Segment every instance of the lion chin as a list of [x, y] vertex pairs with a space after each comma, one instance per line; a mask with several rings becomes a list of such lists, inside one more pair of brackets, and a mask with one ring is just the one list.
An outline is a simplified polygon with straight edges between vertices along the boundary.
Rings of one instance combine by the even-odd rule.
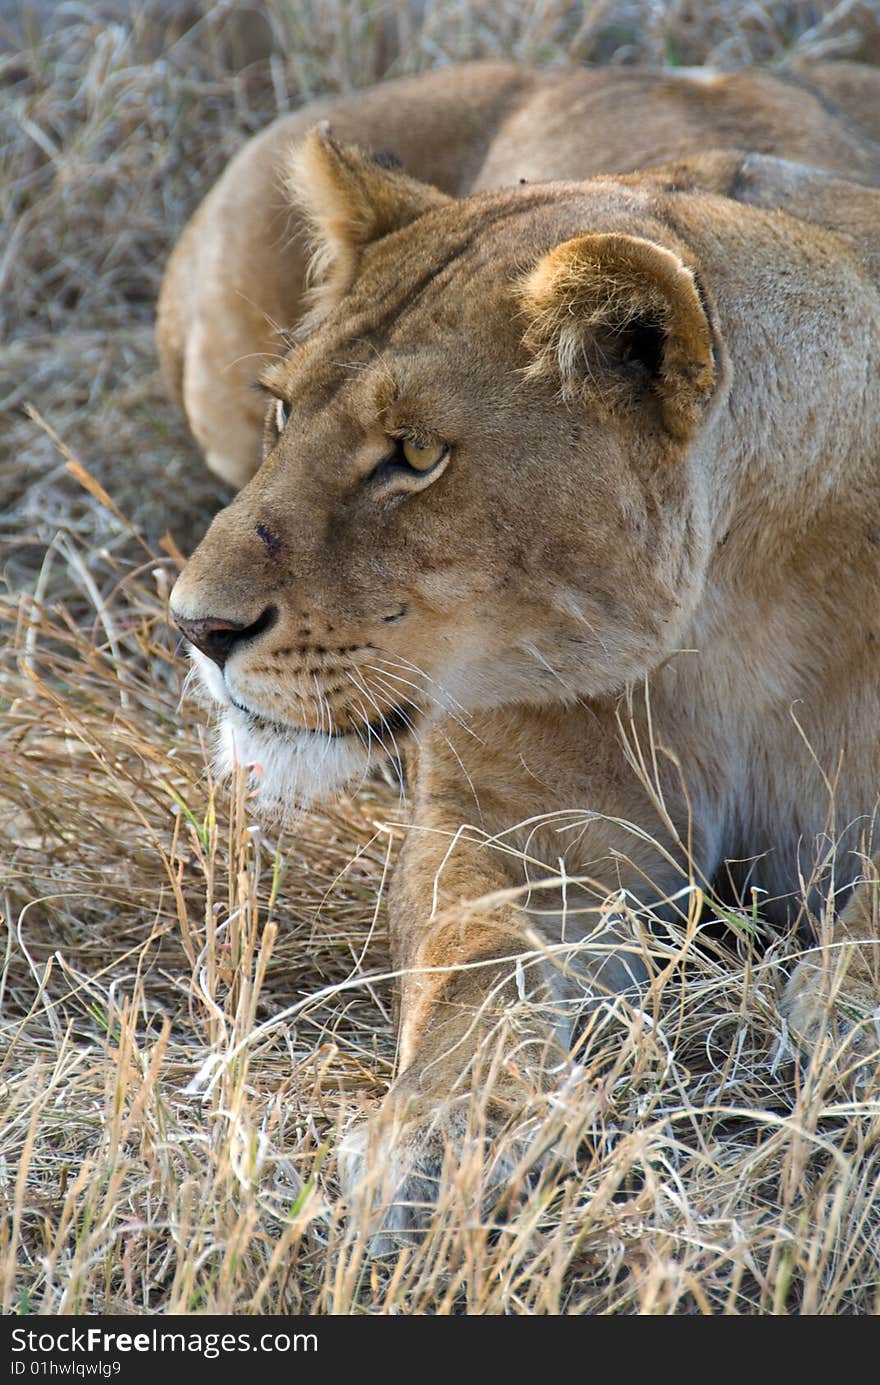
[[335, 798], [350, 785], [356, 785], [366, 774], [371, 762], [370, 756], [354, 736], [333, 737], [295, 728], [272, 730], [253, 723], [233, 708], [224, 713], [215, 750], [214, 769], [224, 779], [229, 779], [240, 766], [249, 770], [249, 787], [253, 792], [252, 804], [262, 816], [274, 819], [298, 814], [314, 805]]
[[267, 820], [292, 817], [321, 802], [335, 799], [348, 787], [362, 782], [374, 759], [356, 734], [333, 736], [285, 724], [264, 721], [256, 714], [246, 712], [232, 702], [222, 675], [212, 662], [192, 649], [192, 658], [201, 682], [211, 698], [222, 710], [215, 743], [213, 763], [215, 772], [222, 781], [228, 781], [240, 770], [247, 770], [251, 807]]

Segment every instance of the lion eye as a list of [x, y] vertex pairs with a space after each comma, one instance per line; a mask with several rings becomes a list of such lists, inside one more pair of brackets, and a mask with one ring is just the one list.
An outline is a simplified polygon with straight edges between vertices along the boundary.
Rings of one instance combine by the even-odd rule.
[[423, 473], [429, 471], [439, 463], [445, 456], [448, 449], [445, 444], [431, 443], [423, 445], [411, 439], [403, 439], [400, 444], [403, 457], [409, 467], [418, 472]]
[[274, 406], [274, 419], [276, 431], [280, 435], [283, 431], [290, 417], [291, 407], [285, 400], [277, 399]]
[[392, 450], [370, 472], [367, 479], [373, 482], [394, 482], [398, 491], [402, 487], [408, 491], [423, 489], [444, 472], [450, 453], [449, 445], [442, 443], [420, 443], [411, 438], [391, 437], [388, 440]]

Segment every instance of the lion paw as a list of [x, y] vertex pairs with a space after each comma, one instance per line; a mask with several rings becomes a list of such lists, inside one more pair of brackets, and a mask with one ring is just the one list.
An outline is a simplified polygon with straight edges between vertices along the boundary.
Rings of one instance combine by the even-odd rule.
[[795, 1039], [808, 1054], [818, 1054], [821, 1048], [838, 1069], [854, 1066], [860, 1068], [864, 1078], [870, 1065], [880, 1063], [880, 993], [872, 982], [860, 975], [835, 975], [823, 962], [821, 953], [817, 950], [799, 963], [786, 984], [779, 1007]]
[[475, 1134], [468, 1126], [467, 1108], [442, 1108], [435, 1112], [429, 1121], [398, 1120], [381, 1110], [376, 1117], [355, 1127], [344, 1139], [338, 1152], [341, 1181], [349, 1206], [349, 1216], [359, 1235], [366, 1236], [368, 1253], [377, 1259], [424, 1239], [437, 1219], [454, 1207], [456, 1216], [472, 1212], [477, 1220], [489, 1214], [503, 1215], [505, 1203], [519, 1200], [530, 1167], [524, 1141], [487, 1127]]

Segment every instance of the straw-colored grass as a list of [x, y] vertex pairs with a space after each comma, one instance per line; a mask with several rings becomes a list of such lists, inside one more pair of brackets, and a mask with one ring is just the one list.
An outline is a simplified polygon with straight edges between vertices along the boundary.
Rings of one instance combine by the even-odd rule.
[[242, 785], [216, 789], [205, 750], [207, 712], [182, 694], [186, 668], [166, 612], [176, 568], [225, 494], [207, 474], [158, 381], [150, 323], [164, 259], [187, 214], [245, 135], [310, 95], [465, 56], [512, 55], [528, 60], [772, 62], [793, 48], [876, 58], [880, 28], [874, 3], [689, 3], [442, 0], [392, 4], [279, 0], [243, 7], [151, 3], [143, 6], [41, 6], [0, 28], [0, 278], [3, 311], [0, 734], [0, 1306], [5, 1312], [220, 1313], [870, 1313], [880, 1292], [880, 1104], [876, 1087], [841, 1083], [830, 1051], [797, 1067], [775, 1007], [794, 941], [767, 938], [747, 911], [710, 930], [697, 921], [697, 894], [680, 926], [652, 939], [657, 977], [643, 1015], [617, 1005], [596, 1011], [551, 1094], [536, 1093], [523, 1117], [557, 1153], [538, 1176], [516, 1178], [506, 1205], [485, 1213], [478, 1157], [447, 1168], [429, 1235], [385, 1262], [366, 1258], [368, 1205], [347, 1220], [336, 1174], [339, 1136], [388, 1089], [394, 1056], [383, 902], [406, 808], [379, 778], [355, 798], [279, 832], [249, 818]]

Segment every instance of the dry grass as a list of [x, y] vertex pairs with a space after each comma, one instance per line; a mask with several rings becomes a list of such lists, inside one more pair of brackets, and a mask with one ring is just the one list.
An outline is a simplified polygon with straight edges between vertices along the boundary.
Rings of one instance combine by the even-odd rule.
[[334, 1158], [340, 1132], [385, 1092], [394, 1060], [382, 904], [402, 814], [394, 793], [380, 784], [281, 835], [253, 826], [238, 792], [216, 791], [203, 747], [203, 712], [182, 699], [184, 671], [165, 609], [177, 563], [224, 496], [204, 472], [157, 379], [149, 322], [165, 254], [195, 201], [247, 134], [308, 95], [463, 56], [512, 54], [530, 60], [772, 61], [793, 47], [877, 57], [874, 4], [594, 3], [459, 0], [391, 5], [274, 0], [246, 7], [148, 4], [132, 22], [124, 5], [57, 7], [53, 24], [0, 22], [3, 368], [0, 473], [3, 559], [0, 776], [0, 1305], [8, 1312], [869, 1313], [878, 1307], [880, 1232], [878, 1092], [838, 1087], [832, 1054], [796, 1070], [775, 1007], [788, 939], [765, 946], [748, 914], [698, 938], [695, 916], [659, 941], [651, 1022], [614, 1006], [594, 1016], [556, 1090], [528, 1112], [557, 1143], [559, 1160], [497, 1217], [480, 1216], [480, 1164], [448, 1169], [431, 1235], [389, 1264], [364, 1259], [365, 1227], [346, 1223]]

